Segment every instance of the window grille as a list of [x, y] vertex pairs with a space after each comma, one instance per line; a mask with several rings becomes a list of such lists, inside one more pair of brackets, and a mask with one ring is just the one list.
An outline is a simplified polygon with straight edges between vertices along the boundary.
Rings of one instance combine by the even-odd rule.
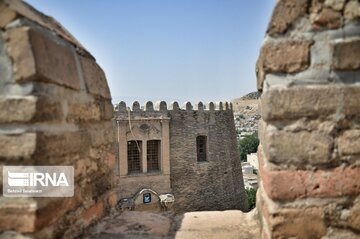
[[127, 149], [128, 159], [128, 173], [140, 173], [141, 171], [141, 148], [142, 142], [140, 141], [128, 141]]
[[158, 140], [150, 140], [148, 141], [147, 142], [147, 165], [148, 171], [155, 171], [159, 170], [160, 151], [161, 144], [159, 143], [162, 141]]
[[197, 150], [197, 161], [199, 162], [206, 161], [207, 159], [207, 137], [205, 136], [197, 136], [196, 140]]

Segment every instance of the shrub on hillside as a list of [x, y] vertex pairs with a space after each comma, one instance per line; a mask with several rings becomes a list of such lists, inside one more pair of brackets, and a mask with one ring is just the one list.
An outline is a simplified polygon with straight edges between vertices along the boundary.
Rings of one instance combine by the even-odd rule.
[[256, 203], [256, 194], [257, 190], [253, 188], [250, 188], [245, 190], [247, 195], [248, 204], [249, 208], [249, 211], [253, 209], [254, 207], [255, 209]]
[[257, 152], [257, 149], [259, 144], [259, 140], [256, 132], [254, 134], [246, 136], [243, 139], [239, 140], [240, 157], [241, 161], [246, 161], [247, 155], [248, 154]]

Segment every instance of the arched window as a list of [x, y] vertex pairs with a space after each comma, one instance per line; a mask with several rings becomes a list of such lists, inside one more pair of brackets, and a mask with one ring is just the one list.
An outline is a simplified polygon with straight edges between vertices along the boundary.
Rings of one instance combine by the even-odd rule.
[[142, 146], [142, 142], [140, 141], [128, 141], [127, 147], [128, 165], [128, 173], [140, 173], [141, 171], [141, 165], [142, 151], [141, 153]]
[[198, 136], [196, 137], [197, 155], [197, 161], [200, 162], [207, 161], [207, 137], [205, 136]]

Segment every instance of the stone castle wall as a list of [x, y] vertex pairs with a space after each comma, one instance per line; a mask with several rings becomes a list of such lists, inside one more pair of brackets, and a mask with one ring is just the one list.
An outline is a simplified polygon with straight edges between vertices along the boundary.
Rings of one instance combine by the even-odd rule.
[[262, 222], [262, 238], [359, 238], [360, 230], [360, 166], [360, 117], [360, 5], [359, 1], [331, 0], [322, 1], [314, 0], [279, 0], [273, 13], [257, 65], [258, 81], [258, 89], [262, 91], [261, 101], [260, 146], [258, 151], [260, 167], [261, 186], [258, 195], [258, 205]]
[[[104, 73], [89, 52], [58, 23], [53, 19], [38, 12], [23, 2], [16, 0], [0, 1], [0, 143], [0, 165], [62, 165], [75, 166], [75, 196], [70, 198], [10, 198], [0, 197], [0, 232], [10, 230], [34, 236], [37, 238], [74, 237], [95, 220], [103, 216], [117, 202], [116, 195], [111, 193], [111, 171], [115, 164], [115, 157], [111, 148], [113, 143], [111, 119], [113, 115], [113, 108], [109, 91]], [[2, 169], [0, 169], [0, 180], [2, 180]]]
[[[238, 209], [247, 210], [247, 205], [242, 176], [242, 172], [238, 148], [232, 107], [228, 103], [220, 104], [215, 108], [209, 103], [208, 110], [204, 110], [201, 104], [196, 106], [196, 110], [188, 103], [185, 110], [181, 110], [175, 107], [169, 113], [171, 119], [170, 126], [170, 148], [171, 170], [171, 184], [173, 192], [176, 198], [176, 202], [173, 206], [175, 210], [189, 211], [200, 210], [215, 210]], [[196, 136], [203, 135], [207, 136], [207, 144], [208, 156], [206, 162], [197, 162], [196, 145]]]
[[[180, 108], [177, 102], [171, 103], [168, 108], [165, 102], [159, 102], [153, 107], [153, 102], [148, 102], [143, 109], [140, 106], [137, 102], [134, 103], [132, 109], [128, 112], [123, 102], [117, 106], [117, 119], [127, 121], [130, 112], [131, 121], [151, 119], [154, 121], [161, 119], [169, 119], [170, 172], [171, 191], [175, 197], [174, 210], [179, 211], [204, 210], [247, 209], [246, 199], [242, 177], [242, 172], [237, 144], [232, 105], [226, 102], [217, 104], [211, 103], [204, 105], [200, 103], [193, 107], [190, 102], [185, 103], [183, 108]], [[207, 136], [207, 145], [208, 155], [206, 162], [197, 162], [196, 139], [197, 135], [202, 135]], [[132, 188], [134, 192], [140, 189], [141, 184], [146, 185], [150, 183], [139, 178], [129, 177], [132, 181], [136, 180], [138, 188]], [[151, 175], [147, 175], [146, 178], [155, 177]], [[166, 190], [166, 187], [159, 190]]]

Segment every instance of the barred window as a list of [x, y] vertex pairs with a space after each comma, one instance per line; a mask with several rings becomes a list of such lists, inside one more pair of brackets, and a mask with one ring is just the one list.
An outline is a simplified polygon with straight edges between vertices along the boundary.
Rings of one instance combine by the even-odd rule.
[[155, 171], [159, 170], [160, 149], [161, 147], [160, 140], [150, 140], [148, 141], [147, 142], [147, 165], [148, 171]]
[[207, 145], [206, 147], [207, 141], [207, 137], [205, 136], [197, 136], [196, 140], [197, 152], [197, 161], [199, 162], [206, 161], [207, 159]]
[[140, 173], [141, 171], [141, 158], [142, 152], [141, 154], [142, 142], [140, 141], [128, 141], [127, 147], [128, 161], [128, 173]]

